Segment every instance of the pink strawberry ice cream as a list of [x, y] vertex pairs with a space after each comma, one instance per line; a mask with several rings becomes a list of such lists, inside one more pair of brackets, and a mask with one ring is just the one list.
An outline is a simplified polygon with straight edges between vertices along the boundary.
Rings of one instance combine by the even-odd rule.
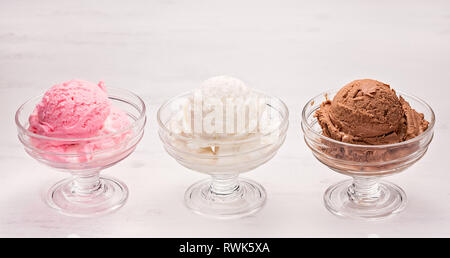
[[[28, 130], [36, 134], [49, 137], [61, 139], [71, 139], [67, 141], [55, 140], [49, 140], [37, 138], [33, 140], [35, 147], [46, 152], [62, 154], [80, 154], [78, 155], [72, 155], [69, 159], [63, 155], [53, 155], [52, 159], [56, 161], [75, 161], [82, 162], [87, 161], [93, 158], [92, 152], [108, 148], [112, 148], [116, 145], [125, 140], [129, 132], [124, 132], [117, 135], [116, 132], [121, 132], [131, 125], [126, 113], [112, 105], [109, 99], [103, 81], [97, 85], [93, 83], [81, 80], [73, 80], [59, 84], [55, 85], [48, 90], [29, 118], [29, 126]], [[99, 137], [106, 135], [111, 135], [111, 137]], [[90, 138], [97, 137], [91, 140], [84, 138]], [[83, 140], [77, 141], [73, 139], [81, 139]]]
[[79, 80], [72, 80], [54, 86], [47, 91], [29, 119], [30, 125], [30, 130], [38, 134], [51, 137], [64, 138], [85, 138], [95, 136], [103, 127], [105, 121], [109, 115], [111, 110], [111, 106], [104, 86], [102, 82], [97, 85], [90, 82]]

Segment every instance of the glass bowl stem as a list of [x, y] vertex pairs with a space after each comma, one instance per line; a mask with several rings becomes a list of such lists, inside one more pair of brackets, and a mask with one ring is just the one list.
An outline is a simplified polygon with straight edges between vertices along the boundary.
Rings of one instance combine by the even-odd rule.
[[77, 175], [76, 173], [72, 173], [73, 179], [73, 186], [72, 191], [74, 195], [79, 196], [85, 196], [95, 194], [95, 191], [96, 192], [100, 191], [103, 186], [101, 181], [100, 178], [100, 170], [94, 170], [82, 175]]
[[347, 192], [350, 200], [359, 205], [372, 205], [377, 202], [380, 197], [381, 192], [379, 182], [379, 177], [375, 177], [353, 176], [353, 183], [349, 187]]
[[218, 195], [230, 195], [239, 190], [240, 182], [239, 184], [238, 174], [234, 175], [213, 175], [210, 187], [211, 194]]

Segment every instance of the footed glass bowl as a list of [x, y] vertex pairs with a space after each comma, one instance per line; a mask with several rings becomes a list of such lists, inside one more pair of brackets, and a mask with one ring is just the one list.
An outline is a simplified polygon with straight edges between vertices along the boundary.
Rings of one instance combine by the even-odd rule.
[[122, 89], [108, 88], [108, 96], [113, 105], [124, 111], [130, 119], [130, 126], [121, 131], [112, 134], [80, 139], [68, 139], [48, 137], [32, 133], [28, 130], [29, 124], [28, 119], [35, 107], [42, 99], [42, 95], [31, 99], [20, 106], [16, 113], [15, 120], [18, 132], [18, 137], [28, 154], [38, 161], [58, 170], [69, 173], [73, 176], [59, 182], [50, 189], [45, 199], [50, 206], [65, 215], [81, 217], [87, 217], [99, 215], [111, 212], [123, 206], [128, 198], [128, 190], [125, 184], [116, 179], [108, 177], [100, 177], [100, 172], [124, 159], [132, 153], [143, 136], [146, 119], [146, 108], [142, 99], [131, 92]]
[[423, 157], [433, 137], [433, 132], [435, 121], [435, 116], [431, 107], [419, 98], [400, 92], [396, 92], [402, 97], [418, 112], [424, 114], [426, 120], [430, 122], [427, 130], [417, 137], [401, 143], [382, 145], [359, 145], [340, 142], [322, 135], [322, 129], [314, 115], [319, 108], [321, 103], [327, 99], [332, 99], [338, 90], [333, 90], [319, 95], [310, 100], [303, 108], [301, 125], [306, 143], [318, 160], [336, 172], [352, 177], [354, 179], [341, 182], [331, 186], [326, 191], [324, 197], [325, 206], [333, 214], [346, 217], [366, 219], [381, 219], [397, 213], [403, 210], [407, 201], [405, 192], [399, 187], [391, 183], [379, 180], [383, 177], [401, 172], [409, 167]]
[[[264, 206], [266, 199], [266, 191], [261, 185], [250, 179], [239, 178], [240, 174], [254, 169], [271, 159], [283, 143], [285, 139], [288, 126], [288, 110], [285, 104], [279, 99], [265, 95], [268, 100], [266, 108], [275, 116], [279, 118], [280, 123], [269, 132], [251, 137], [245, 137], [238, 139], [228, 139], [224, 140], [214, 139], [205, 139], [187, 136], [174, 131], [168, 126], [171, 120], [181, 112], [182, 106], [175, 105], [195, 94], [192, 92], [188, 92], [165, 102], [158, 110], [159, 135], [164, 147], [168, 154], [185, 167], [192, 170], [210, 175], [210, 179], [203, 180], [194, 184], [188, 188], [185, 194], [185, 204], [193, 212], [209, 217], [224, 219], [237, 218], [249, 215], [258, 211]], [[207, 145], [220, 150], [233, 150], [226, 153], [212, 153], [210, 147], [198, 148], [199, 144], [203, 146]]]

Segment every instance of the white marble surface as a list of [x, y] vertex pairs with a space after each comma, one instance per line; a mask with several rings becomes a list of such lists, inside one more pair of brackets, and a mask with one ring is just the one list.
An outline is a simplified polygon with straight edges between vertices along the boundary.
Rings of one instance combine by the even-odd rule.
[[[450, 112], [450, 1], [444, 1], [272, 1], [211, 1], [143, 1], [56, 1], [15, 1], [0, 1], [0, 121], [3, 127], [0, 137], [0, 236], [5, 237], [236, 237], [344, 237], [450, 236], [450, 176], [448, 155]], [[333, 172], [315, 160], [303, 141], [299, 121], [301, 107], [312, 96], [330, 88], [336, 88], [355, 78], [373, 78], [389, 83], [395, 88], [420, 96], [431, 104], [437, 115], [435, 138], [426, 156], [403, 174], [388, 178], [403, 187], [410, 199], [406, 210], [397, 216], [381, 222], [363, 222], [338, 218], [327, 212], [322, 203], [323, 192], [331, 184], [345, 178]], [[243, 79], [252, 86], [281, 97], [289, 105], [291, 125], [286, 142], [274, 159], [246, 176], [261, 182], [268, 191], [268, 204], [259, 214], [239, 220], [217, 221], [191, 214], [183, 205], [183, 193], [188, 186], [204, 176], [187, 170], [178, 164], [164, 152], [156, 133], [156, 110], [165, 99], [199, 85], [202, 80], [217, 74], [229, 74]], [[118, 213], [94, 219], [79, 219], [62, 216], [49, 209], [41, 200], [41, 195], [52, 183], [66, 176], [38, 163], [26, 155], [17, 139], [13, 117], [16, 109], [21, 103], [56, 83], [73, 78], [82, 78], [94, 81], [105, 80], [107, 84], [132, 90], [143, 97], [149, 107], [146, 135], [133, 155], [106, 172], [125, 181], [131, 190], [129, 201]]]

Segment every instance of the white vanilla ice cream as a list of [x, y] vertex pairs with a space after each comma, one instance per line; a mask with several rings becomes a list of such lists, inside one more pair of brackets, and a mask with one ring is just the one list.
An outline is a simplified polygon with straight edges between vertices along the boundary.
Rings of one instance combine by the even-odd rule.
[[270, 107], [269, 99], [248, 87], [245, 83], [238, 79], [227, 76], [217, 76], [204, 81], [199, 89], [195, 90], [193, 95], [177, 100], [172, 107], [175, 114], [168, 124], [169, 131], [183, 137], [174, 137], [174, 144], [184, 148], [191, 152], [216, 154], [228, 154], [237, 153], [258, 148], [258, 145], [266, 145], [276, 142], [278, 138], [278, 133], [276, 129], [280, 126], [281, 116]]

